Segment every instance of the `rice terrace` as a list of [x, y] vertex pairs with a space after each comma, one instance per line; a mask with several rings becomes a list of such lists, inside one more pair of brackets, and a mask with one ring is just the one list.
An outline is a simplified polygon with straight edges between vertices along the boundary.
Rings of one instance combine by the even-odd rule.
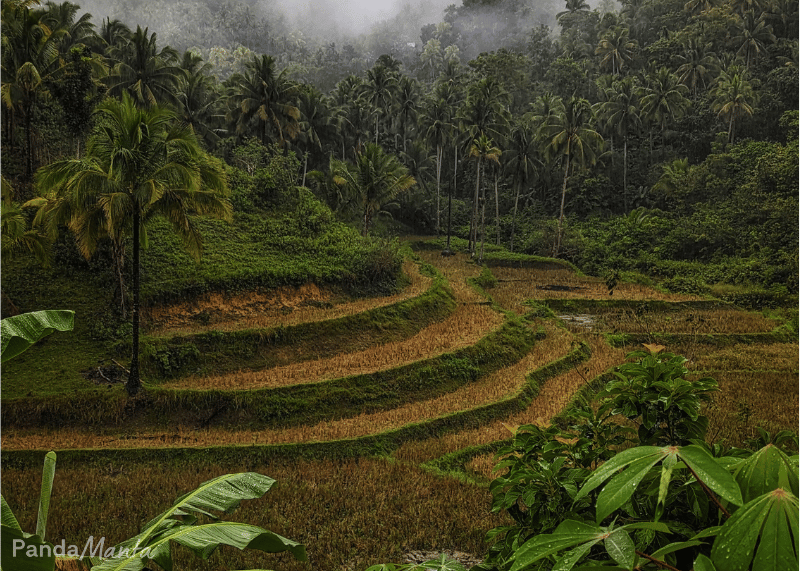
[[277, 570], [294, 571], [561, 571], [593, 569], [640, 571], [782, 571], [800, 568], [799, 502], [800, 352], [798, 345], [798, 11], [791, 1], [553, 0], [376, 1], [189, 0], [64, 3], [2, 0], [2, 381], [0, 385], [1, 567], [7, 571]]

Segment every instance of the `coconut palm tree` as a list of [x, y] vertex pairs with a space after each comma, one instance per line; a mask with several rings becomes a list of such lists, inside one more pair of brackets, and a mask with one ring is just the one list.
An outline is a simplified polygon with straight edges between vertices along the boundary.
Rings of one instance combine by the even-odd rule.
[[177, 52], [168, 46], [158, 51], [156, 33], [148, 35], [148, 28], [143, 29], [138, 25], [136, 30], [127, 41], [109, 47], [108, 54], [117, 62], [106, 79], [109, 94], [120, 99], [124, 90], [130, 93], [138, 106], [143, 108], [158, 105], [168, 104], [177, 105], [177, 87], [186, 74], [178, 64], [179, 57]]
[[738, 33], [731, 39], [738, 48], [736, 54], [745, 58], [745, 67], [749, 69], [751, 63], [755, 61], [760, 55], [766, 52], [767, 46], [775, 43], [776, 39], [771, 25], [767, 24], [766, 18], [767, 14], [762, 12], [757, 18], [755, 12], [751, 10], [742, 15], [741, 26], [737, 31]]
[[452, 127], [452, 108], [445, 99], [439, 98], [427, 106], [427, 111], [422, 117], [422, 127], [425, 131], [426, 138], [436, 150], [436, 179], [437, 183], [436, 206], [436, 234], [439, 235], [441, 226], [440, 220], [441, 216], [441, 177], [444, 147], [447, 141], [449, 131]]
[[408, 130], [409, 124], [413, 124], [418, 115], [418, 106], [420, 98], [418, 81], [407, 76], [401, 76], [399, 81], [396, 95], [395, 110], [400, 129], [400, 133], [403, 143], [403, 153], [407, 151]]
[[752, 115], [757, 96], [747, 76], [746, 70], [742, 70], [737, 66], [732, 66], [728, 70], [722, 71], [712, 91], [713, 100], [712, 109], [717, 112], [719, 117], [728, 122], [728, 143], [734, 143], [736, 120]]
[[481, 248], [478, 260], [479, 264], [483, 260], [485, 232], [485, 187], [480, 195], [482, 173], [485, 161], [490, 161], [499, 164], [499, 159], [501, 155], [501, 151], [485, 133], [482, 133], [472, 141], [469, 151], [469, 156], [476, 159], [476, 188], [473, 203], [473, 212], [471, 232], [471, 244], [470, 253], [474, 255], [477, 241], [479, 200], [482, 207], [481, 242]]
[[514, 123], [506, 140], [506, 150], [503, 154], [506, 170], [510, 172], [516, 192], [512, 217], [512, 224], [509, 251], [514, 252], [515, 232], [519, 201], [522, 187], [533, 177], [537, 169], [542, 166], [539, 150], [539, 141], [531, 118], [527, 117]]
[[614, 82], [611, 88], [606, 91], [607, 100], [597, 105], [599, 113], [604, 118], [606, 125], [610, 127], [614, 133], [622, 137], [623, 141], [623, 205], [626, 212], [628, 207], [627, 202], [627, 152], [629, 135], [638, 131], [641, 127], [641, 120], [639, 112], [638, 90], [634, 78], [630, 76]]
[[61, 40], [68, 33], [65, 28], [51, 28], [47, 22], [48, 10], [41, 8], [31, 8], [32, 2], [3, 2], [0, 17], [2, 44], [0, 55], [2, 63], [2, 86], [0, 90], [3, 104], [7, 111], [4, 115], [7, 130], [13, 134], [18, 115], [23, 119], [25, 142], [25, 177], [31, 177], [33, 170], [33, 116], [36, 110], [39, 93], [45, 88], [46, 82], [59, 72], [60, 68], [58, 57]]
[[603, 148], [603, 138], [594, 128], [594, 117], [591, 106], [587, 100], [573, 96], [565, 103], [562, 113], [552, 115], [544, 130], [547, 134], [547, 151], [552, 157], [560, 156], [563, 162], [564, 170], [557, 236], [553, 251], [553, 256], [557, 257], [560, 251], [563, 228], [563, 223], [566, 191], [571, 169], [573, 162], [583, 167], [587, 164], [595, 164], [598, 151]]
[[204, 214], [225, 219], [231, 219], [232, 209], [227, 197], [227, 184], [221, 163], [206, 156], [191, 129], [177, 121], [174, 112], [158, 106], [140, 108], [125, 90], [121, 100], [109, 99], [98, 105], [96, 112], [102, 125], [89, 140], [84, 158], [58, 161], [41, 168], [35, 177], [42, 197], [28, 203], [40, 207], [35, 220], [53, 230], [64, 224], [74, 233], [79, 250], [87, 258], [91, 257], [101, 239], [108, 238], [119, 252], [125, 236], [132, 236], [133, 259], [132, 356], [126, 390], [134, 396], [140, 388], [139, 367], [139, 302], [140, 286], [139, 271], [141, 246], [147, 243], [147, 222], [155, 216], [163, 216], [168, 219], [190, 253], [198, 257], [202, 250], [202, 238], [192, 219], [192, 214]]
[[703, 44], [699, 38], [691, 37], [688, 40], [683, 53], [676, 56], [677, 60], [682, 63], [677, 70], [679, 77], [679, 81], [691, 89], [694, 99], [697, 100], [697, 94], [698, 86], [705, 88], [707, 84], [707, 80], [718, 68], [718, 61], [715, 54], [709, 50], [709, 45]]
[[242, 136], [250, 133], [254, 127], [261, 141], [264, 145], [271, 140], [285, 147], [287, 138], [293, 141], [300, 132], [300, 111], [294, 103], [298, 87], [286, 77], [286, 69], [277, 74], [275, 61], [271, 56], [264, 55], [255, 57], [246, 64], [244, 74], [235, 74], [230, 78], [231, 92], [229, 104], [228, 120], [233, 123], [236, 134]]
[[210, 75], [212, 67], [210, 63], [204, 63], [201, 56], [188, 51], [183, 54], [180, 66], [184, 71], [184, 75], [177, 90], [177, 111], [180, 118], [191, 127], [208, 148], [212, 148], [219, 140], [223, 119], [222, 106], [225, 101], [225, 97], [217, 91], [215, 79]]
[[618, 75], [626, 62], [630, 62], [634, 56], [634, 51], [637, 45], [637, 41], [629, 39], [629, 29], [621, 26], [616, 26], [608, 30], [601, 39], [598, 46], [595, 50], [595, 55], [601, 56], [600, 68], [606, 68], [610, 67], [612, 75]]
[[367, 81], [364, 87], [364, 92], [366, 99], [372, 107], [375, 115], [375, 144], [378, 145], [379, 125], [379, 120], [381, 116], [385, 117], [388, 113], [392, 103], [397, 86], [397, 75], [383, 65], [375, 65], [373, 68], [367, 71]]
[[340, 163], [335, 174], [354, 196], [358, 198], [363, 223], [362, 230], [362, 236], [368, 236], [375, 216], [381, 212], [383, 207], [400, 193], [406, 191], [416, 183], [415, 179], [410, 175], [407, 168], [393, 155], [385, 153], [381, 147], [368, 142], [362, 152], [358, 153], [354, 165]]
[[[679, 81], [678, 77], [665, 67], [661, 67], [654, 73], [649, 75], [645, 84], [639, 91], [641, 107], [641, 114], [650, 124], [659, 126], [662, 136], [662, 150], [663, 148], [663, 141], [668, 125], [681, 117], [690, 105], [690, 101], [686, 97], [689, 89]], [[652, 158], [653, 142], [653, 132], [651, 127], [650, 134], [650, 149]]]

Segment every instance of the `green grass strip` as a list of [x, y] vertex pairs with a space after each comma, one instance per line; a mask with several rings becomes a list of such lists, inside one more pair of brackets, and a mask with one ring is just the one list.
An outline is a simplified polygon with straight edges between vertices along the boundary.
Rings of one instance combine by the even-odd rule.
[[[369, 436], [323, 442], [297, 443], [274, 445], [224, 445], [194, 448], [76, 449], [57, 451], [60, 465], [75, 464], [120, 462], [141, 463], [149, 462], [192, 463], [222, 463], [246, 460], [255, 466], [276, 459], [311, 459], [371, 456], [386, 456], [407, 441], [439, 437], [451, 433], [475, 428], [527, 408], [544, 381], [572, 367], [590, 356], [588, 345], [581, 343], [567, 355], [529, 374], [525, 386], [516, 394], [497, 402], [408, 425], [401, 428]], [[41, 465], [43, 450], [2, 450], [0, 454], [0, 461], [3, 467], [27, 467]]]
[[185, 422], [207, 425], [211, 423], [236, 425], [249, 429], [311, 424], [391, 409], [410, 402], [435, 398], [520, 360], [543, 335], [519, 317], [510, 316], [501, 327], [489, 333], [475, 344], [446, 354], [371, 374], [357, 375], [327, 381], [256, 390], [195, 390], [148, 387], [143, 396], [126, 403], [121, 393], [115, 398], [105, 392], [53, 397], [45, 399], [17, 399], [3, 403], [3, 427], [24, 425], [103, 424], [114, 425], [140, 418], [153, 425], [163, 425], [176, 416]]
[[764, 333], [728, 334], [669, 334], [665, 333], [637, 334], [612, 334], [606, 335], [607, 342], [613, 347], [617, 348], [654, 342], [666, 345], [685, 343], [692, 343], [722, 347], [726, 347], [738, 344], [769, 344], [796, 341], [796, 337], [783, 328]]

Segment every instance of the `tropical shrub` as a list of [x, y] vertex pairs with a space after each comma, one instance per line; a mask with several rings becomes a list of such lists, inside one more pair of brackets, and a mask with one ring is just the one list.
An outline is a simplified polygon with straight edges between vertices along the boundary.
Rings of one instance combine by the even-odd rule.
[[[481, 568], [507, 571], [591, 569], [657, 569], [719, 571], [798, 569], [798, 455], [789, 456], [780, 447], [787, 438], [796, 442], [795, 436], [784, 432], [772, 438], [761, 429], [758, 450], [730, 449], [703, 441], [708, 420], [702, 413], [701, 405], [716, 388], [716, 381], [708, 378], [692, 382], [686, 380], [685, 358], [669, 354], [658, 354], [660, 348], [654, 345], [650, 353], [633, 353], [636, 362], [619, 366], [598, 396], [597, 410], [581, 405], [568, 428], [520, 426], [510, 444], [499, 452], [498, 468], [506, 471], [492, 483], [493, 511], [507, 511], [515, 524], [490, 531], [487, 538], [496, 540]], [[620, 416], [637, 425], [636, 438], [628, 440]]]

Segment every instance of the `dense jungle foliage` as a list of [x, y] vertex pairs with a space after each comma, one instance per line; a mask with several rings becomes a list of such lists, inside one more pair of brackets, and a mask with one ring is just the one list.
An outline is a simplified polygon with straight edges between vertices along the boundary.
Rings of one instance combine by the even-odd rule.
[[[328, 250], [335, 259], [355, 260], [332, 244], [357, 242], [338, 234], [289, 245], [286, 225], [301, 225], [297, 232], [315, 234], [331, 216], [292, 189], [302, 185], [363, 234], [386, 232], [383, 213], [416, 232], [454, 233], [468, 239], [500, 243], [516, 252], [565, 257], [589, 273], [662, 281], [672, 290], [695, 293], [757, 291], [756, 297], [780, 301], [797, 292], [798, 101], [797, 6], [790, 2], [604, 2], [594, 9], [579, 0], [560, 6], [498, 0], [471, 1], [446, 7], [439, 22], [429, 23], [411, 5], [362, 36], [338, 44], [293, 27], [276, 4], [270, 8], [247, 2], [181, 2], [144, 8], [136, 1], [119, 2], [102, 21], [75, 5], [8, 0], [2, 3], [4, 238], [4, 253], [26, 245], [44, 255], [43, 226], [27, 227], [53, 179], [34, 181], [36, 169], [61, 160], [85, 158], [91, 138], [104, 123], [94, 109], [101, 101], [130, 93], [135, 106], [169, 108], [208, 153], [224, 160], [235, 225], [246, 242], [259, 234], [276, 253]], [[381, 272], [398, 268], [384, 246], [372, 245], [378, 270], [324, 264], [318, 275], [289, 270], [290, 279], [339, 280], [349, 272], [369, 287], [389, 281]], [[233, 283], [274, 284], [258, 266], [257, 252], [240, 251], [247, 263]], [[285, 213], [281, 221], [259, 228], [255, 218], [275, 209]], [[94, 228], [100, 249], [109, 247], [102, 228]], [[55, 256], [70, 256], [64, 235]], [[124, 249], [109, 254], [121, 269]], [[145, 277], [156, 252], [143, 257]], [[223, 277], [198, 278], [214, 288]], [[181, 295], [180, 287], [167, 285], [166, 296]], [[203, 235], [215, 232], [203, 222]]]

